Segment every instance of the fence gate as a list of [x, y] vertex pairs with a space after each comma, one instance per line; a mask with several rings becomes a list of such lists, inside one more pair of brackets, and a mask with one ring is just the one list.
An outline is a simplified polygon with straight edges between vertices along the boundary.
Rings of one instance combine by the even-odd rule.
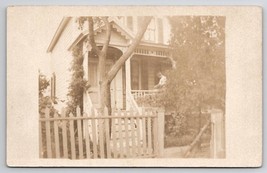
[[102, 115], [93, 109], [90, 114], [81, 114], [80, 109], [77, 107], [75, 115], [71, 113], [67, 115], [63, 109], [60, 114], [53, 113], [47, 108], [43, 117], [40, 117], [40, 158], [59, 158], [82, 159], [105, 158], [139, 158], [158, 157], [162, 155], [164, 131], [164, 113], [160, 111], [144, 111], [141, 115], [135, 112], [127, 111], [119, 111], [113, 112], [111, 116], [108, 117], [107, 108]]

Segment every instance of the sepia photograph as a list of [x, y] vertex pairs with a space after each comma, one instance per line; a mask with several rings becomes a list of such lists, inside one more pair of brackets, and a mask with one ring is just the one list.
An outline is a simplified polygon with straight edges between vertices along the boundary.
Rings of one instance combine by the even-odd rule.
[[[145, 13], [135, 14], [144, 7], [129, 8], [131, 12], [115, 13], [115, 7], [84, 7], [80, 10], [94, 10], [100, 12], [82, 13], [62, 13], [60, 7], [47, 8], [37, 8], [32, 12], [33, 20], [21, 24], [28, 34], [19, 33], [10, 25], [7, 29], [9, 33], [8, 39], [14, 39], [14, 31], [27, 40], [20, 45], [27, 46], [35, 51], [28, 52], [37, 60], [29, 59], [26, 66], [21, 69], [22, 74], [29, 70], [33, 71], [27, 79], [31, 84], [26, 84], [25, 88], [30, 85], [34, 86], [29, 92], [34, 103], [27, 108], [33, 110], [35, 115], [28, 119], [20, 114], [19, 119], [27, 119], [23, 126], [30, 129], [27, 133], [15, 134], [21, 137], [27, 137], [31, 131], [35, 134], [30, 138], [33, 142], [36, 163], [23, 159], [18, 162], [20, 154], [9, 154], [10, 165], [61, 166], [72, 166], [76, 163], [81, 166], [92, 166], [99, 165], [98, 159], [107, 160], [103, 165], [145, 166], [141, 163], [144, 159], [150, 161], [146, 166], [161, 166], [156, 164], [162, 160], [167, 162], [162, 166], [168, 166], [168, 159], [179, 159], [189, 163], [184, 165], [190, 166], [191, 159], [205, 161], [198, 166], [209, 166], [232, 165], [227, 161], [234, 158], [232, 153], [240, 151], [232, 148], [234, 146], [238, 147], [237, 142], [232, 145], [233, 139], [239, 137], [225, 133], [235, 129], [231, 123], [236, 123], [230, 118], [239, 118], [242, 114], [234, 114], [230, 112], [237, 104], [228, 104], [236, 98], [231, 89], [235, 87], [233, 79], [235, 72], [226, 69], [239, 62], [227, 55], [232, 55], [226, 52], [227, 43], [226, 36], [232, 37], [231, 32], [227, 32], [227, 23], [232, 26], [232, 19], [228, 14], [234, 15], [234, 10], [230, 13], [203, 13], [204, 7], [197, 13], [166, 13], [169, 7], [156, 7], [158, 11], [162, 8], [162, 14], [153, 12], [153, 7], [147, 9], [152, 13]], [[18, 145], [13, 137], [16, 131], [9, 126], [17, 124], [8, 120], [8, 142], [10, 150]], [[13, 17], [23, 13], [18, 7], [8, 8], [8, 20], [13, 21], [13, 25], [20, 20]], [[12, 66], [17, 66], [21, 61], [11, 58], [8, 67], [10, 72]], [[15, 92], [20, 96], [27, 95], [25, 91], [19, 89]], [[255, 70], [262, 65], [256, 60], [255, 66], [251, 65]], [[245, 133], [243, 121], [239, 121], [241, 131]], [[260, 133], [256, 133], [256, 141], [260, 141]], [[9, 47], [8, 51], [13, 55], [14, 49]], [[237, 88], [238, 92], [245, 93], [244, 89]], [[170, 161], [169, 166], [176, 166], [175, 162]], [[30, 12], [32, 7], [23, 7]], [[238, 87], [241, 80], [237, 80], [236, 85]], [[10, 111], [15, 106], [8, 105]], [[255, 119], [256, 124], [262, 119]], [[18, 87], [9, 85], [10, 89]], [[10, 41], [10, 45], [18, 44]], [[22, 158], [29, 158], [21, 154]], [[78, 12], [80, 7], [75, 8]], [[255, 48], [260, 51], [261, 47]], [[259, 14], [256, 8], [255, 13]]]
[[197, 157], [204, 158], [225, 158], [225, 150], [224, 119], [225, 101], [225, 48], [224, 33], [225, 17], [221, 16], [111, 16], [101, 17], [97, 16], [84, 16], [80, 17], [65, 17], [61, 20], [47, 49], [50, 60], [50, 75], [44, 75], [41, 68], [39, 74], [40, 158], [67, 158], [71, 159], [102, 158], [170, 158], [174, 157], [179, 158]]

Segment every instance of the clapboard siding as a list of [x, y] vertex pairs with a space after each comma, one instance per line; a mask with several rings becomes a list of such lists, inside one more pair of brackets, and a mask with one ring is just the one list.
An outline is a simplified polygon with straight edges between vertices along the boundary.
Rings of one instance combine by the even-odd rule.
[[78, 28], [75, 28], [75, 19], [72, 18], [68, 23], [65, 28], [57, 43], [51, 53], [51, 59], [52, 63], [51, 64], [52, 68], [52, 72], [54, 72], [56, 76], [56, 97], [60, 100], [67, 100], [67, 95], [69, 83], [69, 81], [71, 77], [71, 71], [70, 73], [69, 69], [71, 66], [72, 56], [72, 52], [67, 50], [73, 42], [77, 36], [77, 32], [79, 32]]

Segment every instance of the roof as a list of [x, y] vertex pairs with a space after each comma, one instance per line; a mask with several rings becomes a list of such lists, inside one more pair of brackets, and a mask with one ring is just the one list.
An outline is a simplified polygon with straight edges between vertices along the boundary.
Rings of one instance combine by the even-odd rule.
[[59, 26], [56, 31], [52, 39], [52, 41], [51, 41], [47, 50], [47, 52], [52, 52], [52, 51], [60, 37], [65, 28], [69, 21], [70, 21], [71, 17], [64, 17], [61, 21]]
[[[111, 18], [110, 20], [110, 24], [111, 22], [113, 28], [117, 30], [120, 34], [128, 40], [130, 40], [134, 38], [134, 36], [133, 31], [132, 31], [123, 25], [119, 20], [115, 18]], [[52, 52], [60, 37], [64, 30], [66, 26], [69, 22], [71, 18], [72, 17], [64, 17], [61, 22], [55, 33], [51, 42], [47, 50], [47, 52]], [[168, 48], [168, 45], [150, 42], [146, 41], [142, 41], [139, 45], [141, 46], [145, 46], [159, 48]], [[83, 31], [85, 32], [81, 32], [74, 41], [69, 47], [68, 50], [70, 50], [76, 45], [89, 34], [88, 31]], [[101, 26], [95, 29], [96, 34], [101, 32], [106, 29], [104, 25]]]

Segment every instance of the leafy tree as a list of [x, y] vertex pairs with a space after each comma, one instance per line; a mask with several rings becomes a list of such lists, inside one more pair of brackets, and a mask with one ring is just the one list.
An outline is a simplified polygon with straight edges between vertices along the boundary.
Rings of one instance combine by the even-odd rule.
[[[166, 86], [158, 97], [157, 103], [163, 104], [167, 110], [176, 111], [176, 119], [184, 120], [185, 115], [199, 112], [199, 130], [201, 127], [201, 113], [207, 109], [216, 108], [224, 110], [225, 108], [225, 36], [224, 32], [225, 18], [217, 16], [176, 16], [174, 17], [170, 17], [171, 31], [170, 49], [171, 55], [171, 60], [175, 62], [174, 68], [167, 73], [167, 77], [168, 81]], [[184, 123], [176, 123], [182, 128]]]

